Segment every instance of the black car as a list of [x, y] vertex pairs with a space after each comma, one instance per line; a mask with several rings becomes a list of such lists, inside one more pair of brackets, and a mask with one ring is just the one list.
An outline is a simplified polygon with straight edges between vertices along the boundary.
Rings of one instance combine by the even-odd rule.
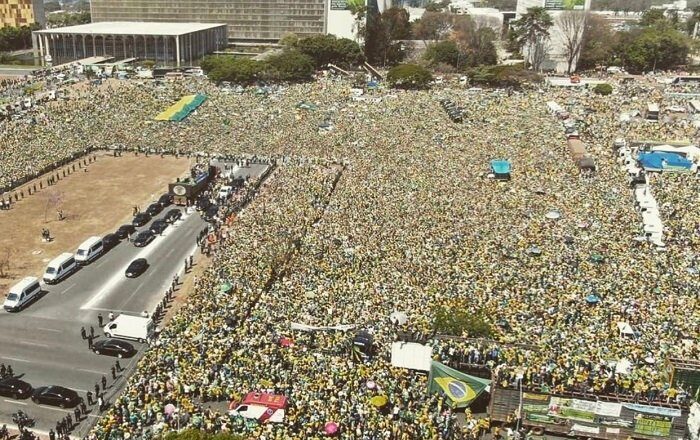
[[127, 278], [133, 278], [137, 277], [143, 273], [148, 267], [148, 261], [144, 258], [138, 258], [131, 262], [127, 268], [125, 274]]
[[155, 221], [151, 224], [150, 231], [154, 234], [160, 234], [168, 227], [168, 223], [164, 220], [160, 219]]
[[158, 200], [158, 202], [163, 208], [172, 204], [172, 195], [170, 194], [162, 194]]
[[136, 231], [135, 226], [132, 224], [125, 224], [121, 226], [120, 226], [115, 233], [115, 234], [119, 239], [123, 239], [128, 237], [128, 236]]
[[93, 350], [95, 354], [102, 355], [115, 356], [119, 358], [130, 357], [136, 353], [136, 349], [128, 342], [116, 339], [106, 339], [97, 341], [93, 345]]
[[170, 209], [166, 214], [164, 217], [164, 220], [169, 223], [173, 223], [178, 220], [182, 217], [182, 212], [178, 209]]
[[147, 245], [152, 241], [153, 241], [155, 237], [151, 231], [150, 230], [147, 230], [140, 232], [135, 238], [133, 242], [136, 247], [143, 247]]
[[117, 234], [108, 234], [103, 237], [102, 241], [103, 243], [103, 247], [105, 252], [111, 249], [121, 242]]
[[136, 214], [134, 217], [132, 221], [133, 226], [137, 227], [142, 226], [148, 223], [151, 219], [151, 215], [146, 212]]
[[31, 396], [33, 389], [30, 384], [19, 379], [14, 377], [10, 377], [0, 380], [0, 396], [10, 397], [14, 399], [24, 399]]
[[73, 407], [78, 405], [81, 400], [76, 391], [60, 386], [53, 385], [51, 386], [44, 386], [35, 389], [31, 397], [32, 401], [38, 404], [43, 404], [62, 407], [60, 408]]
[[160, 204], [156, 202], [148, 206], [147, 210], [146, 208], [146, 213], [148, 213], [152, 217], [157, 215], [161, 212], [163, 208]]

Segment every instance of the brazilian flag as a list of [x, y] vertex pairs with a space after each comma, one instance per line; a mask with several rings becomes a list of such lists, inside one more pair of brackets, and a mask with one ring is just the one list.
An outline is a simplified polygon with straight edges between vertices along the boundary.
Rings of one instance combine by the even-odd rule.
[[447, 399], [449, 404], [454, 408], [462, 408], [466, 407], [488, 387], [491, 381], [462, 373], [443, 364], [432, 360], [428, 383], [428, 389], [429, 393], [439, 393], [444, 395]]

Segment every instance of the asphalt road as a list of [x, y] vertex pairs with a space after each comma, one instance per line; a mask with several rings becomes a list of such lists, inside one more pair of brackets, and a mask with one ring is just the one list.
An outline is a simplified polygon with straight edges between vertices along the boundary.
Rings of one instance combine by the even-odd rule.
[[[12, 366], [15, 375], [37, 387], [45, 385], [60, 385], [76, 390], [84, 399], [88, 390], [94, 393], [94, 387], [104, 375], [107, 379], [105, 399], [108, 403], [121, 390], [143, 352], [144, 345], [130, 341], [140, 352], [132, 358], [119, 360], [123, 371], [112, 378], [111, 367], [115, 365], [116, 358], [97, 355], [88, 349], [88, 342], [81, 338], [80, 330], [83, 325], [89, 333], [91, 325], [99, 339], [105, 337], [98, 325], [98, 313], [102, 313], [105, 325], [110, 312], [136, 314], [146, 311], [150, 313], [161, 300], [177, 273], [182, 280], [185, 258], [195, 253], [198, 233], [208, 225], [196, 211], [186, 212], [182, 207], [184, 216], [144, 248], [138, 248], [125, 240], [57, 285], [43, 285], [46, 294], [18, 313], [10, 313], [0, 309], [0, 363]], [[44, 436], [59, 420], [72, 411], [54, 407], [34, 404], [30, 399], [18, 401], [0, 396], [0, 423], [16, 429], [10, 416], [20, 409], [36, 420], [36, 425], [30, 430]], [[125, 278], [126, 268], [135, 258], [146, 258], [150, 266], [140, 277], [133, 279]], [[243, 168], [232, 166], [232, 177], [260, 176], [269, 166], [252, 164]], [[85, 435], [93, 423], [87, 423], [83, 421], [72, 433], [76, 439]], [[90, 406], [87, 418], [92, 422], [99, 416], [96, 406]], [[157, 218], [161, 218], [174, 205], [170, 205]], [[150, 223], [136, 230], [146, 229]]]
[[[97, 316], [101, 312], [106, 323], [109, 312], [136, 314], [146, 311], [150, 313], [161, 300], [165, 291], [171, 284], [175, 274], [184, 272], [184, 259], [196, 251], [196, 237], [206, 225], [197, 212], [183, 213], [183, 218], [167, 228], [164, 233], [145, 247], [138, 248], [125, 240], [99, 258], [56, 285], [43, 287], [47, 293], [18, 313], [0, 312], [0, 363], [12, 365], [15, 374], [35, 387], [53, 384], [75, 389], [83, 398], [104, 375], [107, 379], [107, 400], [123, 386], [126, 376], [140, 355], [143, 345], [132, 342], [139, 352], [134, 358], [121, 360], [120, 364], [125, 370], [116, 380], [112, 380], [111, 369], [117, 358], [95, 355], [80, 334], [81, 325], [89, 331], [92, 325], [97, 336], [104, 338], [102, 330], [98, 327]], [[37, 419], [36, 432], [47, 431], [69, 411], [47, 406], [38, 406], [29, 400], [19, 401], [0, 397], [0, 425], [13, 426], [10, 415], [20, 409]], [[135, 258], [147, 258], [150, 266], [139, 278], [131, 279], [124, 277], [125, 269]], [[95, 406], [88, 417], [97, 417]], [[165, 209], [159, 218], [172, 206]]]

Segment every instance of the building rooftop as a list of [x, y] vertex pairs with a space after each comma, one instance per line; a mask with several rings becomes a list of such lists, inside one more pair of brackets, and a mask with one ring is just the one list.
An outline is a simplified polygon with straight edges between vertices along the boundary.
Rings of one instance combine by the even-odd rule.
[[95, 35], [144, 35], [167, 36], [176, 36], [218, 27], [225, 26], [225, 23], [178, 23], [156, 22], [98, 22], [87, 24], [35, 31], [35, 33], [42, 34], [72, 34]]

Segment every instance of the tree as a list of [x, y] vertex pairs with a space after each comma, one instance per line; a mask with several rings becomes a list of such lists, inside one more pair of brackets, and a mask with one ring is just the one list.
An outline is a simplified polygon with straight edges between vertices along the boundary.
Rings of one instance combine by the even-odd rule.
[[282, 36], [278, 42], [280, 46], [288, 48], [295, 47], [299, 41], [300, 40], [298, 36], [294, 33], [286, 33], [286, 34]]
[[347, 67], [360, 64], [364, 59], [360, 46], [356, 42], [346, 38], [337, 39], [334, 35], [315, 35], [298, 40], [293, 47], [312, 59], [316, 68], [320, 68], [330, 63]]
[[265, 63], [261, 62], [245, 57], [217, 56], [205, 56], [199, 64], [211, 80], [215, 82], [227, 81], [244, 84], [249, 84], [261, 78], [266, 66]]
[[61, 10], [62, 10], [61, 4], [57, 1], [49, 1], [44, 3], [44, 10], [46, 13], [55, 12]]
[[649, 9], [643, 13], [641, 20], [639, 21], [639, 25], [646, 27], [655, 25], [660, 22], [665, 22], [667, 20], [664, 14], [664, 10], [660, 9]]
[[426, 10], [423, 14], [420, 19], [414, 22], [413, 29], [414, 37], [421, 40], [427, 44], [428, 41], [436, 42], [445, 38], [452, 27], [452, 18], [451, 14], [440, 12], [431, 12]]
[[487, 338], [491, 336], [492, 332], [491, 326], [486, 320], [481, 312], [476, 311], [464, 304], [463, 306], [457, 307], [440, 306], [436, 308], [433, 323], [433, 329], [436, 334], [455, 336], [463, 336], [475, 338]]
[[464, 59], [460, 59], [462, 55], [456, 43], [450, 40], [446, 40], [435, 43], [429, 45], [425, 51], [424, 58], [434, 64], [444, 63], [452, 66], [456, 68], [461, 68], [464, 64]]
[[364, 39], [366, 30], [365, 26], [367, 13], [368, 10], [364, 0], [348, 0], [347, 7], [350, 11], [354, 19], [353, 24], [353, 30], [356, 36], [356, 40], [360, 40]]
[[385, 10], [381, 15], [381, 18], [388, 30], [389, 35], [392, 41], [410, 39], [411, 35], [411, 26], [409, 21], [410, 17], [408, 12], [406, 9], [395, 6]]
[[519, 47], [528, 49], [528, 54], [527, 61], [534, 70], [539, 71], [547, 49], [547, 42], [550, 36], [549, 31], [553, 23], [552, 18], [543, 7], [533, 7], [527, 9], [527, 12], [519, 19], [513, 22], [513, 26]]
[[450, 36], [457, 44], [464, 59], [464, 64], [471, 67], [485, 64], [490, 65], [497, 63], [497, 54], [495, 42], [497, 37], [493, 29], [485, 26], [479, 26], [470, 16], [458, 15], [453, 18], [452, 32]]
[[408, 38], [410, 32], [408, 22], [408, 13], [404, 9], [396, 8], [389, 8], [385, 12], [380, 14], [375, 10], [370, 11], [367, 22], [364, 52], [368, 62], [373, 64], [392, 65], [403, 60], [405, 54], [402, 49], [401, 43], [396, 40]]
[[606, 19], [596, 14], [589, 14], [583, 34], [581, 51], [577, 66], [581, 69], [592, 69], [602, 65], [608, 65], [613, 55], [613, 48], [617, 39], [617, 36]]
[[606, 83], [602, 83], [596, 85], [593, 90], [596, 94], [603, 95], [609, 95], [613, 92], [613, 88], [610, 84]]
[[431, 73], [423, 67], [415, 64], [401, 64], [391, 68], [387, 74], [387, 82], [393, 87], [403, 89], [422, 89], [427, 88], [433, 79]]
[[620, 33], [618, 41], [614, 49], [614, 53], [626, 69], [633, 73], [638, 73], [648, 71], [654, 71], [658, 69], [670, 69], [676, 66], [686, 63], [689, 50], [689, 44], [687, 36], [673, 28], [670, 24], [661, 22], [656, 25], [639, 30]]
[[557, 18], [558, 29], [561, 34], [565, 54], [567, 61], [567, 73], [571, 74], [575, 63], [579, 58], [583, 44], [583, 37], [586, 27], [586, 22], [588, 18], [588, 14], [582, 11], [568, 10], [561, 13]]
[[269, 57], [266, 61], [267, 67], [266, 72], [266, 76], [271, 79], [285, 81], [305, 81], [311, 79], [315, 71], [313, 59], [297, 50], [289, 49]]

